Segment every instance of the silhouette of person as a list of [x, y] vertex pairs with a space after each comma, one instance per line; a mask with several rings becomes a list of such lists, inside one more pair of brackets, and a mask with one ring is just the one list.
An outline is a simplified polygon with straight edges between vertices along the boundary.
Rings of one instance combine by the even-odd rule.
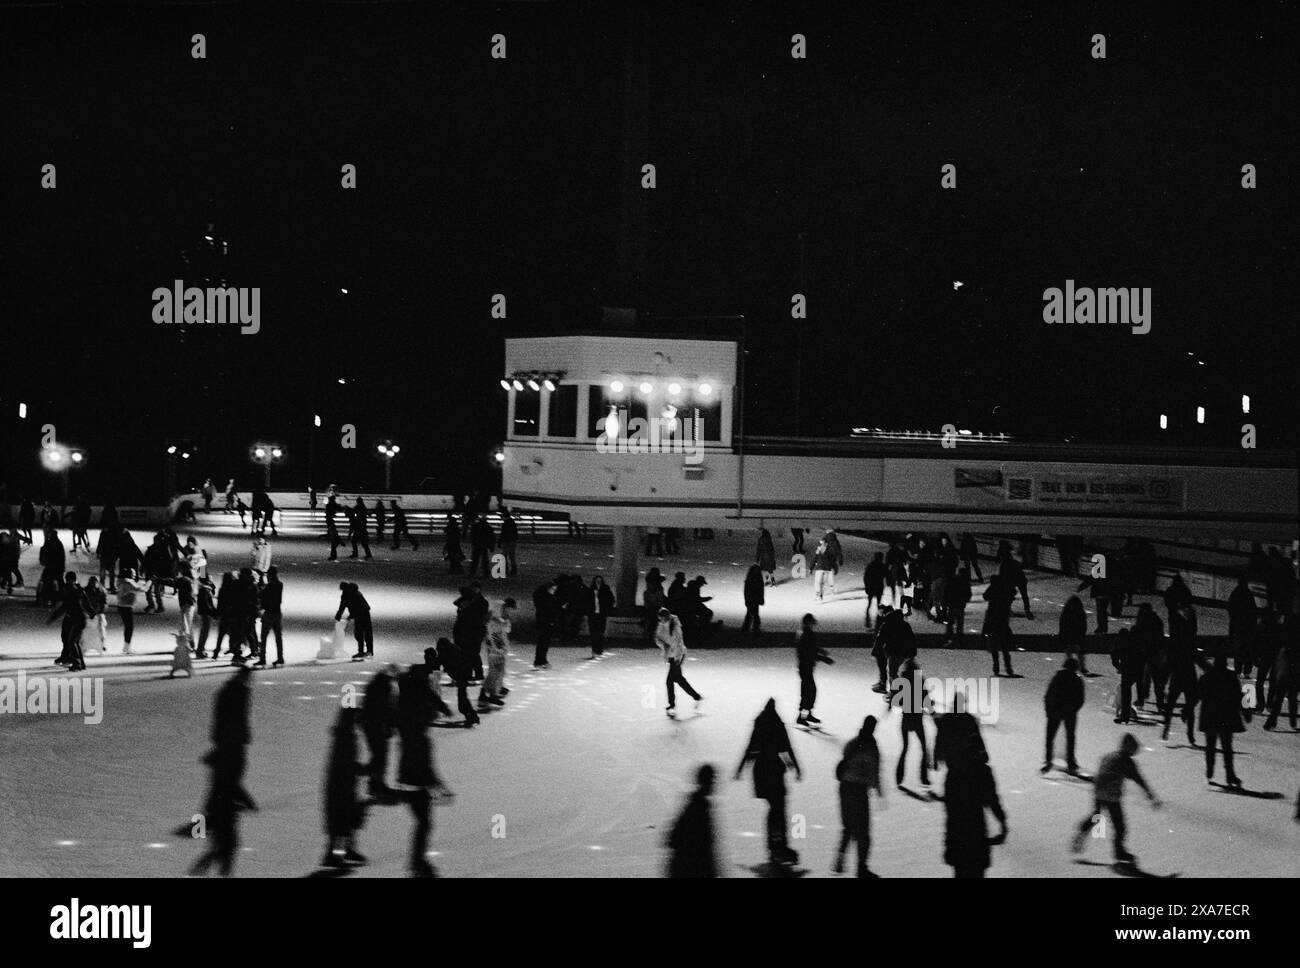
[[673, 825], [666, 842], [669, 853], [667, 876], [671, 878], [713, 878], [719, 876], [711, 799], [715, 784], [716, 770], [711, 764], [703, 764], [696, 771], [696, 785]]

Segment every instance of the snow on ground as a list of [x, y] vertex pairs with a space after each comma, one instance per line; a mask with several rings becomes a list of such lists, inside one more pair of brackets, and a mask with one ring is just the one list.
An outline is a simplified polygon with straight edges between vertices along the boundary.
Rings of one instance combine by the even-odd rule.
[[[610, 569], [609, 547], [599, 542], [524, 541], [519, 555], [527, 577], [488, 588], [491, 598], [512, 594], [524, 605], [507, 682], [512, 690], [504, 709], [485, 715], [480, 730], [434, 729], [439, 767], [458, 798], [437, 811], [433, 859], [445, 876], [652, 876], [662, 868], [661, 841], [698, 763], [713, 762], [726, 777], [714, 801], [727, 872], [746, 877], [764, 858], [764, 804], [752, 798], [749, 779], [730, 781], [754, 716], [770, 695], [791, 720], [799, 691], [787, 633], [811, 602], [810, 582], [769, 590], [764, 648], [694, 650], [685, 673], [706, 698], [697, 715], [689, 699], [679, 699], [680, 719], [664, 716], [663, 665], [658, 653], [619, 642], [605, 658], [591, 662], [586, 645], [555, 647], [550, 671], [531, 670], [530, 588], [554, 571]], [[213, 697], [230, 667], [202, 661], [194, 680], [167, 680], [175, 601], [165, 617], [137, 616], [136, 656], [120, 657], [120, 629], [112, 616], [109, 656], [88, 658], [89, 674], [105, 677], [104, 722], [91, 726], [72, 716], [5, 715], [0, 743], [0, 875], [182, 875], [201, 848], [171, 833], [198, 809], [205, 791], [204, 754]], [[345, 684], [363, 684], [374, 663], [314, 662], [317, 638], [330, 627], [340, 579], [358, 580], [374, 607], [377, 660], [407, 663], [448, 629], [457, 578], [445, 575], [431, 539], [416, 553], [374, 545], [377, 560], [329, 563], [315, 538], [287, 534], [274, 544], [286, 587], [287, 668], [255, 672], [248, 787], [262, 809], [243, 818], [239, 876], [299, 876], [312, 872], [323, 851], [320, 793], [329, 731]], [[1238, 770], [1253, 797], [1206, 789], [1203, 756], [1178, 730], [1164, 743], [1155, 724], [1132, 727], [1144, 744], [1138, 763], [1167, 806], [1154, 813], [1135, 790], [1129, 795], [1130, 847], [1152, 873], [1227, 877], [1300, 875], [1300, 825], [1291, 821], [1300, 773], [1300, 733], [1261, 731], [1258, 718], [1238, 740]], [[907, 773], [914, 795], [894, 789], [891, 773], [901, 745], [897, 720], [871, 690], [875, 664], [847, 633], [831, 641], [836, 665], [819, 667], [819, 710], [828, 735], [791, 730], [805, 780], [790, 785], [789, 813], [807, 832], [793, 843], [813, 876], [826, 875], [840, 826], [833, 769], [841, 748], [869, 711], [883, 718], [877, 732], [889, 781], [884, 805], [873, 816], [872, 868], [885, 876], [949, 876], [942, 862], [942, 804], [920, 798], [915, 749]], [[1016, 659], [1022, 679], [999, 681], [999, 717], [984, 733], [1012, 830], [1007, 846], [996, 848], [991, 876], [1111, 876], [1107, 844], [1094, 840], [1082, 866], [1066, 850], [1071, 826], [1090, 810], [1090, 787], [1058, 773], [1042, 778], [1042, 694], [1060, 656], [1028, 651]], [[54, 674], [59, 634], [25, 598], [0, 599], [0, 676]], [[720, 618], [739, 624], [741, 578], [753, 551], [748, 534], [684, 544], [687, 554], [660, 568], [706, 574]], [[402, 876], [412, 820], [403, 807], [374, 808], [359, 843], [372, 862], [353, 876]], [[1080, 722], [1079, 759], [1087, 771], [1119, 740], [1109, 704], [1117, 678], [1099, 655]], [[861, 627], [860, 573], [870, 545], [849, 538], [840, 599], [814, 608], [828, 632], [856, 633]], [[222, 515], [193, 527], [217, 572], [244, 564], [248, 540]], [[1049, 632], [1070, 589], [1060, 577], [1030, 575], [1036, 620], [1016, 619], [1017, 632]], [[985, 653], [922, 647], [926, 675], [973, 677], [989, 671]], [[1206, 608], [1201, 628], [1221, 632], [1219, 615]], [[34, 582], [34, 551], [26, 552], [23, 571]]]

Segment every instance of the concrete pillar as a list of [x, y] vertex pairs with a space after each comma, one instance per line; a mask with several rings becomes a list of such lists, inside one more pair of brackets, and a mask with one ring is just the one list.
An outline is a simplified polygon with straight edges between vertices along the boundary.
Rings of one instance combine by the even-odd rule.
[[633, 526], [615, 526], [613, 530], [614, 542], [614, 569], [611, 583], [617, 605], [621, 609], [632, 608], [637, 602], [639, 574], [640, 528]]

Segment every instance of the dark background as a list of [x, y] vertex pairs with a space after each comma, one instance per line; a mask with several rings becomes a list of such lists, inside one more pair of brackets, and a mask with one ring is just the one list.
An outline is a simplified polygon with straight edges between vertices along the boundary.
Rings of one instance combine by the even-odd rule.
[[[1297, 447], [1295, 394], [1295, 15], [1277, 5], [1238, 3], [1203, 12], [1089, 4], [890, 5], [626, 4], [622, 3], [302, 4], [285, 20], [256, 5], [122, 6], [87, 4], [0, 6], [0, 268], [4, 305], [0, 379], [0, 474], [13, 490], [53, 490], [36, 457], [43, 423], [89, 455], [72, 490], [126, 503], [158, 496], [169, 439], [196, 447], [188, 482], [260, 479], [246, 452], [255, 439], [283, 443], [289, 456], [275, 483], [304, 485], [312, 414], [322, 414], [313, 483], [379, 487], [383, 474], [372, 444], [387, 437], [403, 445], [393, 486], [470, 487], [490, 472], [488, 453], [503, 433], [502, 334], [590, 329], [604, 306], [636, 306], [654, 330], [681, 316], [745, 315], [748, 345], [747, 431], [794, 434], [795, 372], [802, 357], [799, 433], [841, 435], [856, 426], [937, 430], [943, 423], [1033, 438], [1239, 446], [1241, 393], [1250, 393], [1261, 448]], [[262, 287], [262, 332], [255, 337], [152, 323], [152, 289], [197, 275], [191, 256], [210, 222], [229, 252], [212, 267], [232, 286]], [[1153, 332], [1136, 338], [1121, 327], [1049, 327], [1041, 321], [1044, 288], [1077, 284], [1152, 288]], [[358, 426], [358, 452], [337, 447], [342, 422]], [[809, 319], [790, 319], [791, 293], [807, 293]], [[508, 319], [489, 318], [491, 294], [508, 295]], [[40, 166], [57, 164], [58, 189], [40, 190]], [[658, 188], [638, 188], [643, 161], [657, 165]], [[340, 189], [341, 164], [358, 165], [358, 189]], [[957, 165], [958, 190], [940, 190], [942, 164]], [[508, 59], [489, 58], [491, 34], [507, 35]], [[808, 36], [807, 60], [789, 57], [793, 32]], [[1091, 59], [1091, 34], [1107, 35], [1107, 60]], [[1258, 167], [1258, 189], [1240, 188], [1242, 164]], [[194, 32], [206, 34], [207, 59], [190, 58]], [[1192, 423], [1198, 402], [1210, 411], [1204, 428]]]

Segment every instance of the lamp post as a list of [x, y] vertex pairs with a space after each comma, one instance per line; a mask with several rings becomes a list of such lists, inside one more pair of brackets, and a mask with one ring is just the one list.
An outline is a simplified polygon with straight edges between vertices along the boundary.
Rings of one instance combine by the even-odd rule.
[[264, 489], [269, 491], [271, 486], [271, 465], [281, 461], [284, 456], [284, 450], [279, 444], [257, 443], [250, 450], [250, 458], [254, 463], [261, 464], [264, 470]]
[[376, 447], [376, 451], [384, 463], [385, 473], [385, 492], [391, 491], [391, 475], [392, 461], [397, 457], [401, 450], [400, 446], [390, 441], [382, 441]]

